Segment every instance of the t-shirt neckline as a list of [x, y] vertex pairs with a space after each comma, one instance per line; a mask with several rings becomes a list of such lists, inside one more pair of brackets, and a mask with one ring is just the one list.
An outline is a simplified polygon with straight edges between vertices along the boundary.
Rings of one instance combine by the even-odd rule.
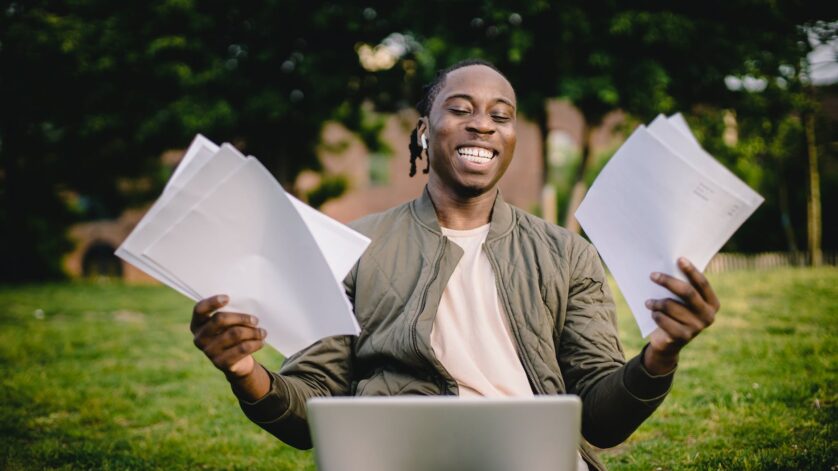
[[443, 235], [451, 237], [460, 238], [470, 237], [487, 234], [489, 231], [490, 223], [486, 224], [475, 228], [463, 230], [459, 230], [442, 227], [441, 228]]

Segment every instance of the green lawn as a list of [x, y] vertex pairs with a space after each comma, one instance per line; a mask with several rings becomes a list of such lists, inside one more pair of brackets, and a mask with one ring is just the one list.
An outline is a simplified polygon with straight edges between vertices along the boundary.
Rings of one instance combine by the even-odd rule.
[[[188, 327], [191, 302], [165, 287], [100, 284], [63, 284], [0, 288], [0, 469], [71, 468], [119, 469], [132, 468], [229, 468], [285, 470], [313, 469], [311, 455], [284, 446], [243, 417], [223, 378], [192, 345]], [[661, 408], [624, 444], [603, 454], [610, 469], [837, 469], [836, 424], [836, 332], [838, 324], [838, 269], [817, 270], [789, 269], [764, 273], [742, 272], [711, 277], [724, 304], [716, 324], [684, 352], [673, 391]], [[637, 353], [642, 345], [626, 305], [621, 301], [619, 309], [622, 336], [629, 354]], [[262, 352], [259, 359], [270, 367], [278, 367], [281, 358], [273, 352]]]

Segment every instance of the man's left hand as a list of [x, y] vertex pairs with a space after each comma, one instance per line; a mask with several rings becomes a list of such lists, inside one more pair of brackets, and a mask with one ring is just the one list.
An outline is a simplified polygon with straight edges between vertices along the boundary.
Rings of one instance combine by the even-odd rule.
[[683, 257], [678, 260], [678, 266], [690, 282], [686, 282], [662, 273], [651, 273], [651, 280], [667, 289], [681, 299], [651, 299], [646, 301], [646, 307], [652, 311], [652, 316], [658, 327], [650, 336], [643, 360], [643, 364], [650, 373], [656, 375], [666, 374], [676, 366], [680, 350], [695, 337], [714, 322], [715, 317], [720, 308], [719, 301], [707, 278], [691, 263]]

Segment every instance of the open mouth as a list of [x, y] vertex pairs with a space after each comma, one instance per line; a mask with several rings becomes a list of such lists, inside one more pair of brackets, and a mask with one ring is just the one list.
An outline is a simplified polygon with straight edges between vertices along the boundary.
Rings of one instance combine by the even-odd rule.
[[496, 156], [496, 152], [490, 149], [472, 146], [467, 146], [458, 148], [457, 151], [460, 157], [471, 162], [480, 163], [486, 163], [492, 160]]

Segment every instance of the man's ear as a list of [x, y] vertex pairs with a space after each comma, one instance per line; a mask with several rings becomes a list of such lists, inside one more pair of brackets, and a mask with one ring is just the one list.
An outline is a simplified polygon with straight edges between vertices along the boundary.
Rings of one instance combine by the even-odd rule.
[[417, 139], [421, 146], [421, 140], [423, 133], [426, 137], [426, 139], [430, 139], [430, 136], [428, 136], [428, 126], [426, 117], [420, 117], [416, 127], [417, 131]]

